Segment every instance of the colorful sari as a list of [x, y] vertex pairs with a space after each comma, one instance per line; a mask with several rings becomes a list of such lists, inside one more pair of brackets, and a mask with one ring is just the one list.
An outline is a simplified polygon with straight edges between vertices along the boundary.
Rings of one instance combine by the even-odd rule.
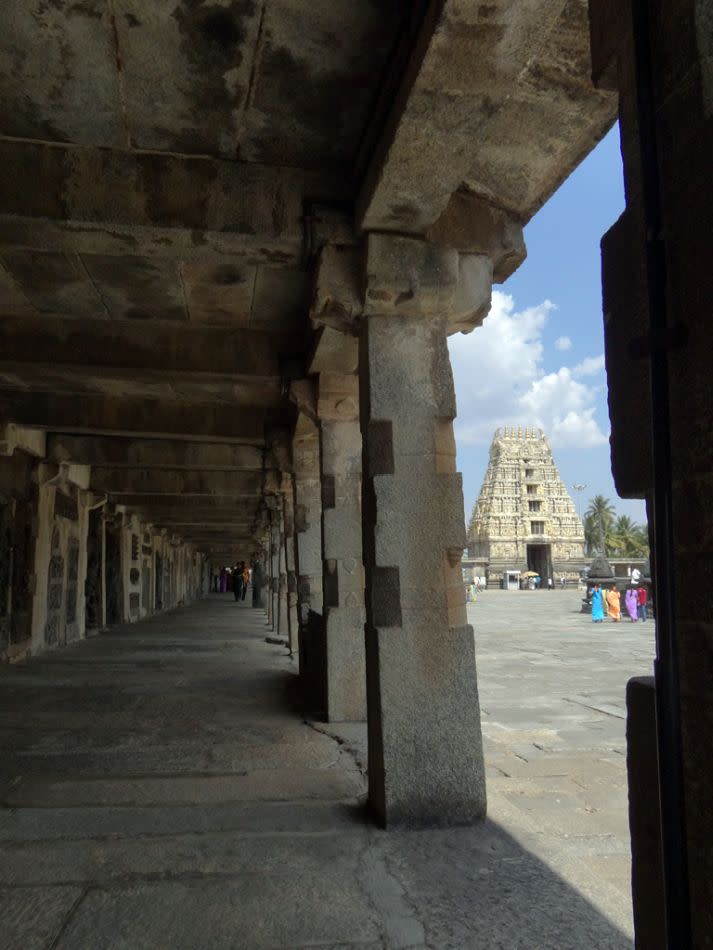
[[608, 612], [613, 622], [620, 622], [620, 592], [617, 590], [609, 590], [606, 596], [608, 608]]
[[638, 597], [636, 589], [627, 589], [625, 596], [625, 603], [627, 612], [632, 622], [636, 622], [638, 619]]
[[596, 590], [592, 592], [591, 604], [592, 606], [592, 622], [602, 622], [604, 619], [604, 610], [602, 592], [601, 590]]

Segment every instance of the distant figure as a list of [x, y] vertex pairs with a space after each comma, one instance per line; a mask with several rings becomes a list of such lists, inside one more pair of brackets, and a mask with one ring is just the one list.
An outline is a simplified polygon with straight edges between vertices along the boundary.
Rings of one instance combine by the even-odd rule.
[[601, 623], [604, 619], [603, 595], [599, 584], [595, 584], [592, 591], [591, 598], [592, 621], [595, 623]]
[[227, 590], [227, 583], [228, 575], [227, 570], [224, 566], [220, 572], [220, 592], [224, 594]]
[[636, 589], [628, 588], [625, 595], [625, 606], [631, 622], [636, 622], [638, 618], [638, 594]]
[[647, 608], [648, 594], [646, 587], [640, 586], [637, 592], [637, 598], [638, 616], [641, 621], [646, 621], [648, 618]]
[[236, 602], [242, 599], [243, 595], [243, 585], [242, 564], [240, 565], [236, 565], [233, 571], [232, 578], [232, 587], [234, 595], [234, 598]]
[[547, 586], [549, 591], [552, 591], [554, 588], [554, 581], [552, 577], [548, 577]]
[[241, 598], [244, 602], [247, 590], [250, 583], [250, 569], [248, 565], [244, 562], [241, 563], [242, 571], [242, 583], [243, 581], [242, 594]]
[[564, 590], [566, 586], [566, 579], [564, 575], [561, 575], [560, 580], [561, 588]]
[[613, 622], [620, 622], [621, 611], [620, 604], [620, 593], [617, 589], [615, 583], [608, 592], [606, 596], [608, 608], [608, 612]]
[[536, 575], [535, 579], [534, 577], [535, 589], [539, 590], [541, 586], [541, 579], [540, 575]]

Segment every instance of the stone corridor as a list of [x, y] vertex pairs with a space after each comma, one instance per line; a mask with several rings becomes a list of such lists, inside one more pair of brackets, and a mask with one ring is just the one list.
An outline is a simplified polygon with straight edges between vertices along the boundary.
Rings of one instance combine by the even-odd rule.
[[295, 672], [285, 650], [266, 642], [265, 613], [235, 604], [229, 595], [215, 596], [0, 671], [0, 901], [2, 950], [140, 950], [144, 948], [390, 947], [625, 948], [631, 944], [574, 889], [490, 820], [471, 829], [385, 833], [366, 820], [363, 804], [367, 786], [358, 759], [349, 754], [348, 725], [341, 736], [326, 733], [336, 727], [305, 723], [295, 707]]

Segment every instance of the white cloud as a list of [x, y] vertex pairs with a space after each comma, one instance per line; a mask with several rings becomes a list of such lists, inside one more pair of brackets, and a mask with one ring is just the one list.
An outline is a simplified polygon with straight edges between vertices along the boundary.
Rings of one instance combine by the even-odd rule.
[[556, 339], [554, 345], [557, 350], [562, 352], [570, 350], [572, 347], [572, 341], [569, 337], [565, 336], [561, 336]]
[[604, 371], [605, 365], [604, 354], [596, 357], [588, 357], [583, 360], [572, 368], [573, 375], [578, 376], [591, 376], [596, 375]]
[[470, 334], [451, 336], [449, 343], [458, 403], [457, 436], [462, 442], [473, 444], [489, 444], [495, 429], [504, 425], [532, 425], [542, 427], [555, 447], [586, 448], [604, 444], [607, 440], [595, 417], [598, 387], [589, 385], [580, 378], [598, 374], [603, 367], [603, 357], [590, 357], [571, 368], [563, 366], [555, 372], [545, 373], [542, 367], [543, 353], [542, 334], [554, 305], [547, 300], [537, 306], [517, 311], [512, 296], [494, 290], [491, 310], [483, 325]]

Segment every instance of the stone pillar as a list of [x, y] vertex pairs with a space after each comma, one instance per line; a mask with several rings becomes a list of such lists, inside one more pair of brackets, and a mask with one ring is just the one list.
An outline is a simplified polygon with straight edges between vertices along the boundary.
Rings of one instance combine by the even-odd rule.
[[281, 512], [277, 506], [271, 511], [270, 552], [270, 606], [269, 621], [273, 632], [279, 633], [279, 591], [280, 569], [280, 546], [281, 524]]
[[359, 408], [358, 379], [356, 375], [341, 375], [322, 372], [319, 379], [319, 399], [322, 512], [322, 540], [325, 648], [326, 652], [326, 713], [328, 721], [358, 721], [366, 719], [366, 688], [364, 626], [364, 576], [362, 559], [361, 490], [361, 464], [362, 444], [358, 413]]
[[302, 632], [307, 627], [310, 610], [321, 616], [323, 607], [321, 540], [321, 492], [319, 451], [319, 431], [316, 423], [300, 415], [293, 444], [294, 473], [294, 509], [297, 564], [298, 621]]
[[252, 608], [267, 609], [267, 600], [265, 594], [265, 589], [269, 582], [268, 573], [266, 570], [266, 564], [267, 560], [265, 551], [261, 548], [256, 555], [252, 565]]
[[277, 620], [277, 634], [289, 641], [289, 618], [287, 572], [286, 556], [284, 505], [284, 499], [281, 499], [280, 518], [280, 525], [277, 537], [277, 562], [278, 578], [277, 591], [278, 597]]
[[369, 800], [378, 818], [386, 825], [466, 823], [485, 816], [486, 802], [473, 630], [467, 623], [460, 560], [466, 540], [461, 477], [455, 470], [455, 446], [452, 423], [456, 409], [446, 338], [447, 318], [457, 296], [459, 254], [414, 241], [370, 236], [367, 269], [367, 290], [360, 349], [361, 417], [364, 446], [364, 560], [366, 571], [366, 641], [369, 739]]
[[293, 475], [283, 472], [284, 551], [284, 558], [286, 578], [287, 613], [287, 629], [290, 653], [297, 654], [299, 650], [299, 638], [297, 582], [296, 567]]

